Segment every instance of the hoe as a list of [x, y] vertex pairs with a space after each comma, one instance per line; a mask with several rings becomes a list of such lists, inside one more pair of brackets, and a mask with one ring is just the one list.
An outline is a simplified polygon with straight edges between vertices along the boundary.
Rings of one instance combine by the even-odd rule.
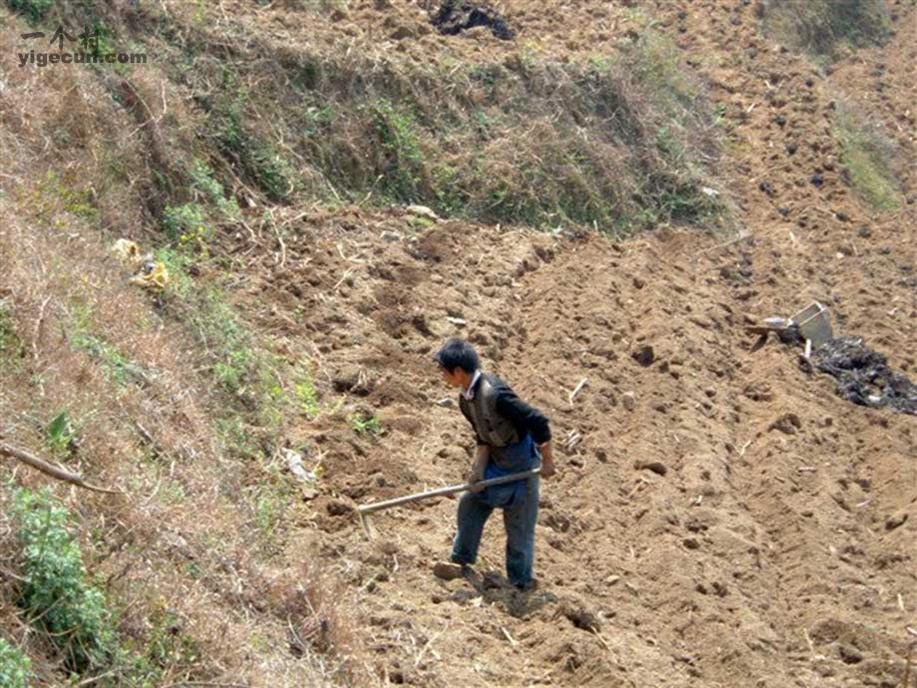
[[508, 483], [528, 478], [540, 474], [540, 467], [531, 470], [476, 482], [449, 486], [379, 502], [372, 503], [358, 507], [357, 512], [362, 527], [367, 538], [372, 539], [374, 532], [370, 519], [370, 513], [429, 498], [452, 494], [468, 490], [472, 487], [481, 488]]

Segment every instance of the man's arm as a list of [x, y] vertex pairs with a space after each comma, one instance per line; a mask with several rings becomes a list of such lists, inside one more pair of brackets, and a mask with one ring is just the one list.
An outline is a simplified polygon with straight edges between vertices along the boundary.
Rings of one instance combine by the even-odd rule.
[[550, 427], [548, 418], [539, 410], [522, 401], [509, 386], [503, 383], [496, 389], [496, 408], [499, 413], [508, 419], [522, 432], [529, 432], [538, 446], [542, 456], [541, 476], [545, 478], [551, 478], [556, 472], [554, 461]]
[[496, 409], [498, 413], [511, 421], [522, 434], [529, 432], [536, 444], [540, 446], [551, 440], [551, 433], [548, 418], [539, 410], [522, 401], [511, 388], [504, 383], [497, 386], [496, 391]]
[[546, 479], [551, 477], [556, 474], [556, 469], [553, 456], [553, 448], [551, 442], [550, 441], [538, 446], [542, 456], [541, 470], [540, 475]]

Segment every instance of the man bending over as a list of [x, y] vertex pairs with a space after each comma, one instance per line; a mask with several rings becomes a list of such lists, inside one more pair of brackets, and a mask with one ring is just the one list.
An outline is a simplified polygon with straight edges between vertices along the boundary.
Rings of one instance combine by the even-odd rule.
[[[548, 479], [555, 474], [549, 421], [541, 412], [522, 401], [507, 384], [494, 375], [482, 372], [478, 356], [471, 344], [461, 339], [450, 339], [435, 356], [444, 380], [451, 386], [461, 388], [458, 406], [475, 431], [477, 443], [475, 458], [468, 481], [472, 483], [541, 467], [540, 476]], [[506, 532], [506, 572], [510, 583], [522, 591], [536, 587], [533, 575], [534, 538], [539, 502], [539, 475], [526, 479], [467, 492], [460, 499], [457, 512], [458, 529], [453, 544], [451, 562], [463, 566], [475, 563], [484, 525], [495, 508], [501, 508]]]

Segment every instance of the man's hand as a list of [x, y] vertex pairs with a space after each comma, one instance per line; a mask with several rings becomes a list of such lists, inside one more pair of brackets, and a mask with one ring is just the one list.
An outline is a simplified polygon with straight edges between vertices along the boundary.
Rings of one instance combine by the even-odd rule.
[[556, 474], [556, 468], [554, 463], [553, 450], [550, 440], [539, 447], [541, 453], [542, 459], [540, 474], [541, 477], [548, 479]]
[[[489, 458], [489, 447], [486, 445], [477, 445], [475, 453], [475, 460], [471, 471], [467, 477], [467, 483], [473, 483], [479, 482], [484, 479], [485, 471]], [[472, 493], [479, 493], [483, 488], [469, 488]]]
[[[483, 471], [479, 471], [474, 469], [467, 475], [466, 482], [470, 484], [478, 483], [484, 479]], [[479, 492], [484, 488], [471, 486], [469, 489], [470, 492], [475, 493]]]

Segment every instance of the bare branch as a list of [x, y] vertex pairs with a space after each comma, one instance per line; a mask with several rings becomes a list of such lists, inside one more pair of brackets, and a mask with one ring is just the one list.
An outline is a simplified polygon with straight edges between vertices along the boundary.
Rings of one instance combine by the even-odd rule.
[[65, 482], [96, 492], [111, 494], [120, 494], [120, 491], [106, 489], [86, 483], [80, 475], [69, 472], [56, 466], [25, 451], [12, 446], [4, 442], [0, 442], [0, 455], [14, 458], [39, 471], [58, 480]]

